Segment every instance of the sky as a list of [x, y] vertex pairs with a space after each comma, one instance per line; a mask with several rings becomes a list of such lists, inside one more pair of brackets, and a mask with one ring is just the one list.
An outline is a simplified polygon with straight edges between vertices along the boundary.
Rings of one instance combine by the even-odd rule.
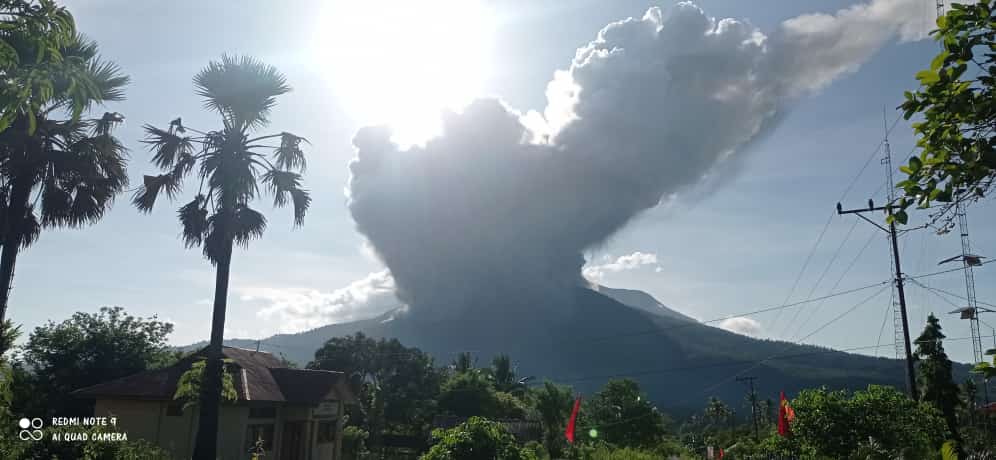
[[[251, 54], [281, 69], [293, 88], [273, 110], [269, 132], [289, 131], [309, 139], [306, 182], [314, 201], [302, 228], [293, 228], [291, 210], [260, 205], [270, 221], [265, 236], [234, 255], [225, 338], [259, 338], [367, 316], [394, 306], [392, 278], [359, 232], [347, 206], [348, 163], [357, 154], [351, 142], [358, 129], [373, 123], [394, 123], [399, 142], [420, 142], [439, 129], [433, 115], [446, 106], [456, 109], [478, 96], [496, 97], [520, 112], [544, 110], [547, 84], [607, 23], [643, 15], [649, 7], [674, 8], [672, 1], [546, 1], [502, 0], [480, 3], [434, 0], [417, 9], [397, 1], [267, 2], [139, 2], [90, 0], [67, 3], [80, 30], [99, 43], [104, 57], [119, 64], [132, 79], [125, 101], [107, 107], [127, 117], [117, 134], [131, 150], [130, 175], [133, 186], [153, 170], [141, 141], [143, 124], [164, 125], [181, 115], [185, 125], [206, 131], [219, 123], [193, 92], [191, 76], [222, 53]], [[882, 344], [877, 354], [894, 357], [891, 309], [888, 290], [820, 329], [878, 289], [871, 289], [789, 309], [740, 318], [743, 313], [880, 282], [891, 276], [886, 234], [852, 216], [833, 216], [838, 200], [846, 207], [861, 207], [872, 194], [883, 203], [886, 172], [877, 155], [862, 169], [870, 155], [881, 145], [885, 127], [896, 121], [903, 91], [915, 88], [914, 73], [927, 65], [938, 48], [932, 41], [890, 41], [857, 71], [841, 77], [817, 93], [795, 99], [774, 128], [745, 147], [732, 174], [723, 175], [693, 199], [680, 199], [645, 211], [608, 239], [585, 252], [587, 278], [608, 286], [644, 290], [673, 309], [700, 320], [732, 319], [712, 323], [759, 337], [794, 339], [841, 349]], [[18, 259], [9, 316], [27, 329], [115, 304], [138, 316], [156, 316], [176, 324], [170, 343], [187, 344], [209, 337], [214, 268], [195, 250], [183, 249], [175, 213], [179, 203], [160, 202], [150, 215], [138, 214], [125, 194], [101, 222], [85, 229], [48, 231]], [[766, 1], [702, 0], [696, 2], [709, 16], [743, 18], [767, 34], [785, 20], [806, 13], [833, 13], [856, 2], [805, 0]], [[900, 245], [904, 273], [917, 274], [940, 270], [936, 262], [961, 252], [957, 234], [905, 233]], [[945, 313], [962, 301], [913, 286], [907, 288], [912, 335], [919, 333], [927, 313], [938, 313], [948, 337], [968, 337], [968, 323]], [[996, 255], [996, 235], [984, 230], [996, 223], [992, 200], [974, 205], [968, 215], [974, 253]], [[910, 155], [915, 139], [907, 121], [899, 120], [888, 138], [897, 164]], [[992, 267], [975, 269], [978, 300], [996, 303]], [[964, 295], [964, 280], [958, 272], [924, 279], [932, 287]], [[954, 360], [968, 361], [972, 354], [969, 340], [954, 340], [945, 345]], [[933, 21], [933, 1], [922, 0], [923, 24]], [[996, 325], [996, 313], [984, 321]]]

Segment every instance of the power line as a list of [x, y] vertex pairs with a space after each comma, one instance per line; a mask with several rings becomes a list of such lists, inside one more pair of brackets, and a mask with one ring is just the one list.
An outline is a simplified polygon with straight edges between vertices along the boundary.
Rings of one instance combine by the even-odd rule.
[[[918, 279], [935, 276], [943, 274], [955, 272], [960, 272], [964, 269], [960, 267], [925, 274], [913, 276], [906, 276], [905, 279]], [[984, 261], [979, 264], [979, 266], [988, 264], [996, 261], [996, 259], [989, 259], [991, 260]]]
[[[831, 292], [838, 288], [840, 284], [846, 276], [853, 268], [866, 250], [874, 240], [875, 233], [874, 231], [870, 234], [868, 239], [838, 278], [830, 289]], [[813, 310], [803, 323], [799, 327], [799, 332], [815, 317], [817, 313], [822, 307], [824, 303], [821, 301]], [[858, 223], [855, 220], [855, 225]]]
[[728, 315], [721, 317], [699, 322], [691, 322], [679, 324], [667, 327], [656, 327], [656, 328], [624, 333], [578, 339], [571, 339], [560, 341], [554, 343], [577, 342], [584, 342], [595, 343], [622, 337], [634, 337], [638, 336], [659, 334], [665, 331], [690, 327], [701, 326], [726, 320], [742, 316], [751, 316], [759, 314], [797, 306], [822, 300], [849, 294], [885, 285], [890, 283], [889, 280], [833, 293], [819, 297], [804, 300], [792, 303], [763, 308], [737, 314]]
[[[885, 310], [885, 316], [884, 314], [877, 341], [877, 345], [880, 345], [881, 344], [881, 340], [887, 320], [889, 316], [889, 312], [893, 310], [893, 306], [895, 301], [895, 292], [893, 289], [891, 292], [889, 304]], [[875, 350], [875, 356], [878, 356], [878, 352], [879, 348], [877, 346]]]
[[[789, 291], [782, 303], [788, 304], [797, 287], [833, 220], [834, 213], [831, 213], [813, 246], [810, 250]], [[866, 160], [855, 176], [841, 194], [837, 202], [842, 202], [852, 190], [873, 160], [881, 150], [885, 142], [880, 140], [875, 149], [871, 151]], [[777, 314], [771, 322], [772, 331], [773, 330], [781, 316], [783, 310], [779, 309]], [[887, 130], [886, 137], [896, 127], [901, 117], [897, 117]]]
[[[843, 248], [849, 240], [853, 232], [857, 225], [857, 221], [855, 220], [829, 261], [809, 292], [807, 298], [812, 297], [839, 256]], [[790, 329], [792, 324], [797, 320], [802, 310], [801, 309], [797, 309], [791, 320], [787, 323], [781, 335], [785, 336], [786, 332]]]
[[[924, 288], [946, 294], [953, 297], [963, 300], [969, 300], [965, 297], [936, 287], [927, 286], [920, 284]], [[987, 302], [976, 300], [976, 303], [991, 307], [996, 308], [996, 305]], [[955, 305], [956, 308], [961, 308], [961, 305]], [[913, 282], [919, 285], [916, 281]]]
[[[884, 292], [885, 286], [870, 296], [862, 300], [838, 316], [825, 323], [809, 334], [799, 340], [800, 342], [809, 338], [845, 316]], [[734, 375], [733, 378], [738, 377], [762, 364], [768, 360], [778, 356], [778, 352], [765, 360], [759, 361], [749, 368], [742, 371]], [[728, 382], [731, 379], [726, 379], [716, 384], [705, 389], [704, 394]], [[784, 351], [797, 343], [791, 343], [782, 349]]]
[[[834, 215], [831, 213], [813, 246], [810, 250], [804, 263], [797, 275], [788, 293], [782, 303], [783, 305], [787, 305], [795, 291], [799, 282], [804, 274], [833, 220]], [[778, 309], [778, 311], [771, 323], [773, 329], [782, 315], [782, 309]]]

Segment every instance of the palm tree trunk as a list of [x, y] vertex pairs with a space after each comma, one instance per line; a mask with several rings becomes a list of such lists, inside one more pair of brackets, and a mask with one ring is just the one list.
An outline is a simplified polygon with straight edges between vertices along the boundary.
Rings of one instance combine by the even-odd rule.
[[0, 325], [5, 321], [17, 255], [20, 249], [20, 242], [22, 238], [23, 223], [27, 210], [32, 182], [23, 178], [17, 178], [13, 181], [10, 199], [7, 209], [6, 221], [7, 227], [2, 242], [2, 254], [0, 254]]
[[216, 268], [216, 282], [210, 343], [207, 349], [207, 360], [201, 386], [199, 421], [193, 456], [194, 460], [216, 460], [220, 402], [222, 386], [223, 335], [227, 303], [227, 297], [232, 249], [232, 240], [228, 239]]

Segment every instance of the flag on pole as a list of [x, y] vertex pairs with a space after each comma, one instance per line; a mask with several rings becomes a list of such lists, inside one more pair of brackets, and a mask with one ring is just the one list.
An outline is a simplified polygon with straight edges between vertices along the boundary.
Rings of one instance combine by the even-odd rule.
[[576, 400], [574, 404], [572, 412], [567, 424], [565, 431], [565, 436], [569, 443], [573, 444], [575, 440], [576, 419], [579, 412], [581, 401], [581, 396], [579, 395]]
[[794, 421], [795, 415], [794, 411], [788, 402], [783, 391], [780, 394], [780, 400], [778, 424], [778, 434], [782, 436], [787, 436], [791, 435], [790, 422]]

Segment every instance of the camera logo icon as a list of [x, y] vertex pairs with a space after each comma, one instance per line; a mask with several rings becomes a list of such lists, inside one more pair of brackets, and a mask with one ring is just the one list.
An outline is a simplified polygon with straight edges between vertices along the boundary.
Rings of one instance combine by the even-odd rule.
[[41, 418], [31, 418], [33, 419], [23, 418], [19, 420], [18, 424], [21, 429], [19, 433], [19, 438], [26, 441], [28, 440], [37, 441], [41, 440], [43, 436], [41, 429], [44, 425], [44, 424]]

